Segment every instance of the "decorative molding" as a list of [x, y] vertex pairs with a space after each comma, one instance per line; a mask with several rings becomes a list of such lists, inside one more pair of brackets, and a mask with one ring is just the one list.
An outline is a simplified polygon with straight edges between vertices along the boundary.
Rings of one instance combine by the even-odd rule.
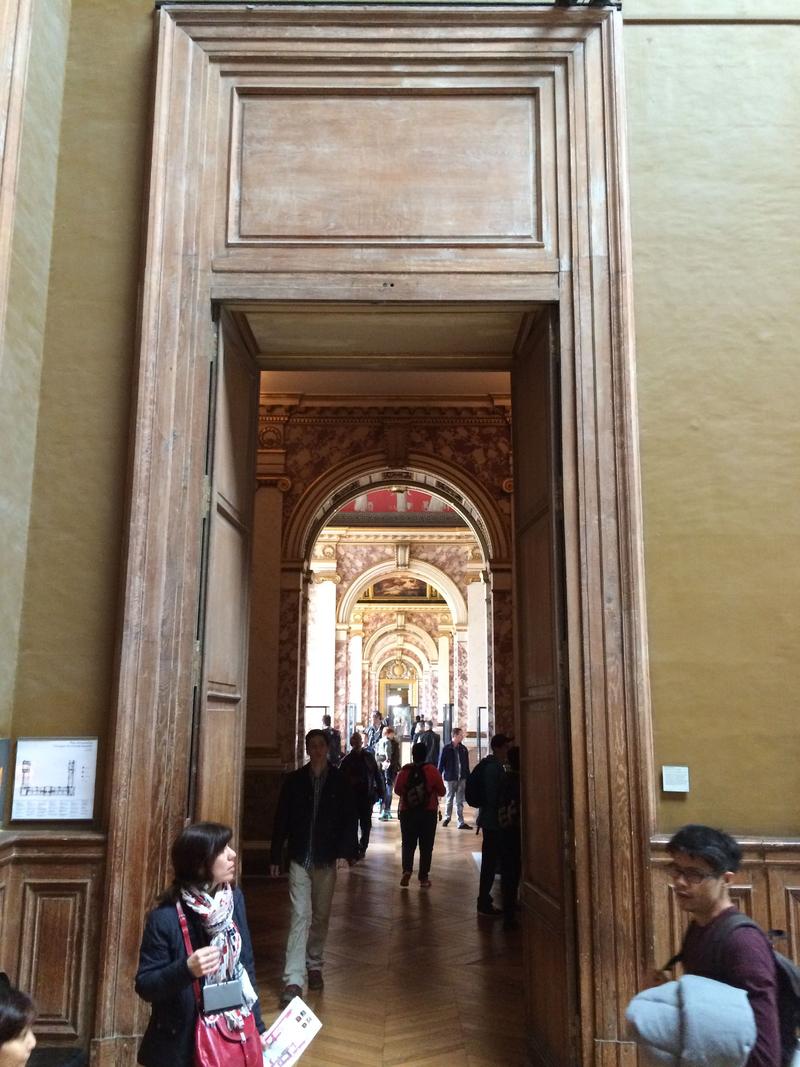
[[319, 585], [328, 582], [338, 585], [342, 582], [342, 577], [339, 573], [323, 572], [314, 572], [311, 579], [313, 583]]
[[[266, 488], [268, 487], [275, 488], [282, 493], [288, 493], [292, 487], [292, 483], [290, 479], [284, 476], [279, 476], [263, 473], [257, 467], [256, 480], [256, 484], [258, 488]], [[259, 453], [259, 460], [261, 454]]]

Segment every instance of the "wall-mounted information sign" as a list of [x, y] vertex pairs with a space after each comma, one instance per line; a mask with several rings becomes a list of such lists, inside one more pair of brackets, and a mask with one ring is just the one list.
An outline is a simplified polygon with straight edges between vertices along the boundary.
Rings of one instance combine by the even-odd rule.
[[19, 738], [17, 742], [11, 820], [91, 820], [93, 816], [97, 753], [97, 738]]

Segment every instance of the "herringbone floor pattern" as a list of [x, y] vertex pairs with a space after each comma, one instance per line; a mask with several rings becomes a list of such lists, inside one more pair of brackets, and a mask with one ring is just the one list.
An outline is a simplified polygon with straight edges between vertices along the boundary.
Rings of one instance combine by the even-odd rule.
[[[524, 1021], [520, 933], [503, 932], [501, 920], [476, 916], [478, 871], [471, 853], [481, 846], [474, 832], [438, 827], [429, 890], [420, 890], [415, 878], [408, 889], [400, 889], [400, 834], [398, 821], [383, 823], [374, 814], [371, 844], [364, 862], [339, 872], [326, 954], [325, 990], [304, 995], [324, 1025], [303, 1059], [303, 1067], [487, 1067], [493, 1065], [516, 1067], [524, 1063]], [[249, 921], [253, 937], [263, 1014], [267, 1023], [276, 1016], [288, 920], [287, 880], [252, 880], [245, 885]]]

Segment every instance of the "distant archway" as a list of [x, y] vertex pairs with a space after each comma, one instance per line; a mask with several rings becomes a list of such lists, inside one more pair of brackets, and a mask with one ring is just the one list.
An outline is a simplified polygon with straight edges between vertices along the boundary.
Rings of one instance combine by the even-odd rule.
[[372, 453], [356, 457], [334, 467], [310, 486], [300, 499], [286, 525], [283, 554], [286, 560], [307, 560], [320, 532], [343, 506], [356, 497], [373, 489], [389, 487], [399, 483], [425, 490], [445, 500], [472, 530], [480, 546], [485, 564], [508, 564], [511, 558], [509, 518], [504, 516], [495, 499], [466, 472], [453, 464], [423, 453], [409, 453], [406, 463], [401, 466], [388, 466], [386, 454]]
[[440, 591], [450, 610], [454, 625], [467, 625], [467, 606], [463, 596], [454, 581], [437, 567], [424, 561], [411, 558], [408, 567], [398, 568], [394, 560], [386, 560], [367, 569], [354, 581], [340, 601], [337, 610], [337, 623], [344, 624], [348, 623], [360, 598], [366, 589], [379, 579], [396, 576], [410, 576], [422, 578]]

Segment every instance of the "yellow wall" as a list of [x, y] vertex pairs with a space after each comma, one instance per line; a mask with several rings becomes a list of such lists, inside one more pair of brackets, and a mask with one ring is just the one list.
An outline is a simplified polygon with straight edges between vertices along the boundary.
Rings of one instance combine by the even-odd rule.
[[[800, 182], [800, 25], [744, 23], [700, 25], [634, 23], [625, 27], [634, 248], [634, 268], [649, 624], [656, 763], [689, 764], [692, 784], [688, 797], [661, 797], [658, 828], [667, 831], [686, 821], [708, 821], [739, 832], [800, 833], [800, 734], [797, 710], [800, 676], [799, 554], [800, 277], [798, 270]], [[786, 13], [789, 5], [739, 2], [714, 4], [737, 15]], [[626, 16], [666, 11], [663, 2], [626, 3]]]
[[96, 734], [106, 738], [111, 692], [132, 368], [152, 50], [152, 4], [146, 0], [74, 0], [70, 27], [40, 405], [24, 607], [17, 670], [13, 727], [15, 734]]
[[[690, 818], [721, 823], [736, 831], [799, 833], [800, 741], [792, 706], [800, 689], [797, 567], [798, 363], [798, 110], [799, 25], [648, 23], [647, 16], [693, 14], [776, 17], [789, 12], [787, 0], [625, 0], [627, 61], [637, 328], [656, 762], [689, 763], [693, 781], [688, 800], [662, 802], [659, 827], [666, 830]], [[73, 0], [71, 17], [30, 527], [12, 729], [15, 734], [90, 733], [107, 737], [118, 604], [118, 584], [150, 82], [152, 0]]]
[[[19, 94], [19, 110], [12, 107], [8, 129], [1, 132], [4, 154], [2, 171], [3, 193], [14, 206], [10, 232], [2, 235], [3, 254], [8, 254], [7, 297], [4, 322], [0, 323], [0, 434], [2, 461], [0, 564], [0, 736], [7, 736], [11, 729], [29, 530], [49, 271], [58, 155], [61, 101], [69, 21], [69, 0], [36, 0], [29, 6], [23, 1], [14, 8], [20, 29], [29, 13], [28, 33], [21, 32], [15, 41], [15, 77], [11, 82]], [[18, 154], [14, 153], [12, 125], [22, 120]], [[5, 60], [11, 40], [2, 42]]]

